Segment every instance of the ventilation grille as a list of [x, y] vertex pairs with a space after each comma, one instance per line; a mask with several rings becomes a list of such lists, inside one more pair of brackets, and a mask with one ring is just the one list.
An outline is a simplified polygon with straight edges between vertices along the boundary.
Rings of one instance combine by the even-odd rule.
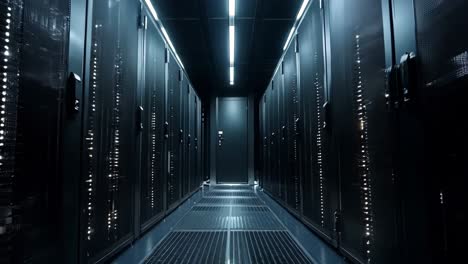
[[300, 263], [312, 263], [303, 251], [286, 231], [263, 232], [259, 231], [243, 231], [241, 232], [231, 232], [230, 239], [231, 248], [229, 254], [230, 259], [228, 263]]
[[231, 229], [236, 230], [284, 230], [283, 224], [281, 224], [267, 207], [233, 207], [231, 215]]
[[146, 264], [163, 263], [198, 263], [202, 264], [209, 263], [215, 264], [220, 263], [225, 263], [226, 252], [227, 232], [221, 231], [216, 231], [212, 232], [173, 232], [168, 235], [148, 258], [144, 263]]
[[180, 222], [177, 226], [175, 230], [213, 230], [228, 229], [230, 222], [230, 207], [199, 206], [201, 207], [194, 207]]

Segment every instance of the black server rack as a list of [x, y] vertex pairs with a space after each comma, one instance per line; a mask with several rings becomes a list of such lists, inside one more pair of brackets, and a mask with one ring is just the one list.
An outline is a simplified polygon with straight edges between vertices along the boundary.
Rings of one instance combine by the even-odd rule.
[[84, 120], [83, 173], [81, 199], [82, 216], [81, 239], [82, 250], [81, 255], [84, 262], [96, 262], [106, 258], [112, 251], [129, 243], [133, 238], [132, 214], [133, 184], [136, 179], [135, 167], [137, 161], [134, 157], [137, 144], [137, 131], [135, 115], [137, 96], [137, 86], [138, 28], [139, 4], [134, 1], [127, 1], [114, 2], [111, 6], [107, 2], [95, 1], [91, 4], [92, 12], [88, 18], [89, 41], [87, 45], [87, 53], [90, 59], [86, 62], [89, 76], [85, 85], [86, 89]]
[[49, 8], [44, 8], [45, 1], [1, 0], [0, 5], [0, 39], [1, 43], [0, 54], [0, 86], [1, 92], [0, 115], [0, 262], [8, 263], [32, 261], [38, 263], [46, 261], [41, 255], [49, 250], [53, 257], [60, 257], [62, 246], [57, 240], [62, 238], [61, 218], [62, 204], [59, 199], [61, 182], [59, 175], [59, 143], [60, 117], [62, 113], [62, 105], [59, 99], [63, 95], [66, 84], [66, 79], [69, 36], [69, 1], [48, 1]]
[[[390, 102], [397, 113], [397, 134], [399, 150], [396, 160], [396, 175], [400, 195], [402, 200], [400, 208], [403, 216], [400, 225], [411, 231], [403, 233], [403, 255], [408, 261], [423, 261], [427, 263], [453, 263], [464, 257], [465, 240], [468, 233], [465, 227], [468, 217], [467, 195], [463, 186], [467, 185], [466, 155], [463, 150], [467, 145], [463, 135], [466, 135], [466, 122], [461, 114], [464, 108], [464, 99], [467, 95], [467, 52], [468, 38], [457, 29], [467, 27], [467, 22], [464, 16], [468, 7], [467, 1], [450, 1], [440, 2], [425, 0], [416, 0], [411, 2], [397, 1], [392, 2], [391, 16], [394, 22], [392, 38], [394, 47], [391, 64], [393, 71], [400, 79], [398, 84], [389, 86]], [[426, 256], [421, 260], [416, 257], [420, 255]], [[408, 30], [405, 24], [412, 29]]]
[[[395, 217], [394, 206], [387, 203], [392, 200], [388, 195], [393, 193], [392, 187], [392, 151], [390, 147], [391, 138], [390, 127], [390, 116], [387, 112], [385, 98], [386, 76], [384, 71], [385, 65], [385, 54], [382, 6], [378, 1], [361, 1], [354, 3], [338, 0], [331, 0], [325, 10], [329, 20], [331, 65], [329, 74], [332, 80], [331, 87], [331, 103], [334, 135], [339, 143], [338, 149], [339, 169], [340, 206], [339, 211], [339, 242], [342, 251], [351, 258], [363, 263], [371, 262], [380, 263], [392, 262], [394, 250]], [[389, 256], [383, 257], [383, 252], [390, 252]], [[367, 16], [360, 15], [364, 9]]]
[[291, 44], [285, 53], [283, 64], [284, 85], [285, 97], [285, 103], [287, 138], [287, 145], [288, 161], [287, 166], [288, 176], [286, 182], [286, 202], [296, 213], [300, 213], [300, 177], [299, 154], [299, 149], [298, 140], [300, 120], [299, 111], [299, 93], [296, 55], [297, 51], [296, 40], [298, 39], [294, 36], [291, 41]]
[[182, 145], [181, 141], [183, 140], [183, 132], [180, 127], [180, 107], [181, 103], [180, 90], [181, 73], [178, 65], [174, 57], [170, 54], [169, 59], [168, 67], [167, 94], [168, 109], [167, 121], [169, 129], [168, 138], [168, 150], [167, 154], [168, 164], [167, 197], [167, 202], [168, 208], [173, 208], [180, 197], [180, 176], [181, 167], [180, 160], [180, 149]]
[[279, 193], [278, 197], [281, 201], [286, 202], [287, 185], [286, 184], [288, 172], [288, 159], [287, 144], [288, 140], [287, 129], [287, 123], [285, 101], [285, 91], [283, 69], [282, 64], [280, 64], [273, 78], [274, 83], [277, 90], [278, 101], [277, 105], [278, 111], [278, 122], [279, 136], [278, 134], [279, 155], [278, 159], [280, 168], [279, 169]]
[[303, 144], [303, 190], [302, 196], [303, 204], [303, 214], [305, 221], [328, 240], [335, 244], [335, 213], [338, 209], [336, 172], [332, 171], [330, 167], [331, 137], [332, 127], [329, 111], [328, 95], [326, 85], [325, 70], [324, 37], [323, 39], [324, 23], [323, 10], [318, 2], [313, 1], [298, 30], [300, 82], [303, 101], [301, 99], [303, 119], [303, 125], [301, 133], [301, 137]]
[[[462, 228], [467, 218], [466, 193], [463, 188], [466, 184], [466, 156], [462, 151], [467, 143], [462, 137], [467, 131], [460, 115], [466, 95], [466, 48], [468, 39], [452, 28], [466, 26], [461, 14], [468, 8], [466, 1], [439, 2], [427, 0], [405, 1], [359, 1], [330, 0], [311, 2], [303, 18], [295, 25], [297, 29], [260, 103], [262, 143], [261, 186], [306, 224], [336, 247], [354, 263], [446, 263], [461, 257], [466, 230]], [[278, 75], [283, 79], [283, 87], [277, 89], [277, 102], [274, 98]], [[279, 177], [271, 171], [279, 159]], [[278, 155], [270, 142], [279, 142]], [[280, 140], [272, 140], [273, 132]], [[278, 117], [273, 116], [278, 108]], [[281, 186], [277, 191], [275, 185]]]
[[189, 165], [189, 132], [189, 103], [189, 85], [185, 74], [182, 74], [181, 79], [181, 130], [182, 134], [181, 145], [181, 162], [180, 160], [181, 168], [181, 198], [184, 198], [189, 191], [190, 178]]
[[[185, 198], [200, 185], [201, 179], [192, 167], [196, 166], [195, 160], [201, 158], [200, 149], [192, 139], [186, 150], [192, 159], [185, 172], [179, 170], [184, 164], [181, 147], [189, 129], [197, 139], [203, 137], [201, 130], [201, 100], [191, 88], [188, 78], [184, 76], [185, 96], [183, 100], [181, 79], [183, 72], [166, 45], [160, 32], [160, 22], [151, 20], [151, 14], [140, 1], [126, 0], [109, 2], [74, 0], [69, 1], [49, 0], [0, 0], [1, 77], [0, 148], [0, 263], [101, 263], [107, 261], [168, 213], [167, 206], [175, 207], [182, 202], [181, 183], [188, 184], [183, 190]], [[187, 176], [181, 182], [182, 172]]]
[[147, 13], [143, 13], [145, 16], [145, 26], [140, 36], [141, 40], [140, 49], [141, 62], [142, 67], [140, 75], [140, 92], [141, 108], [137, 108], [138, 115], [141, 115], [141, 120], [136, 120], [141, 122], [137, 128], [141, 134], [140, 152], [141, 152], [139, 191], [140, 195], [140, 220], [143, 232], [154, 223], [164, 216], [165, 206], [165, 168], [165, 140], [164, 136], [165, 108], [166, 104], [165, 100], [166, 56], [166, 46], [161, 36], [158, 31], [157, 26]]
[[0, 3], [0, 42], [5, 45], [0, 52], [1, 92], [0, 133], [0, 232], [0, 262], [10, 263], [14, 261], [14, 255], [20, 250], [17, 245], [20, 241], [23, 230], [19, 213], [22, 197], [15, 197], [16, 188], [15, 171], [17, 136], [17, 122], [18, 94], [20, 90], [18, 73], [20, 69], [21, 43], [21, 30], [23, 14], [22, 2], [16, 1], [12, 1], [2, 0]]

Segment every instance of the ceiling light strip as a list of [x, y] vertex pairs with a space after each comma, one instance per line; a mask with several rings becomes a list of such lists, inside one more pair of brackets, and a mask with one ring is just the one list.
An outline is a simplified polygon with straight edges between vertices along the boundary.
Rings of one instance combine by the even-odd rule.
[[296, 18], [297, 21], [299, 21], [304, 13], [308, 4], [311, 1], [309, 0], [304, 0], [302, 5], [300, 9]]
[[230, 85], [234, 85], [234, 74], [235, 68], [234, 70], [235, 58], [235, 26], [236, 4], [236, 0], [228, 0], [229, 2], [229, 61], [230, 65], [229, 69], [230, 75]]
[[162, 24], [152, 3], [151, 0], [144, 0], [144, 1], [150, 12], [154, 20], [159, 23], [162, 34], [163, 34], [166, 41], [180, 65], [183, 68], [181, 69], [185, 69], [183, 64], [176, 50], [173, 45], [171, 40], [166, 30]]
[[296, 28], [297, 27], [293, 26], [290, 32], [286, 42], [283, 48], [283, 50], [286, 50], [296, 30]]

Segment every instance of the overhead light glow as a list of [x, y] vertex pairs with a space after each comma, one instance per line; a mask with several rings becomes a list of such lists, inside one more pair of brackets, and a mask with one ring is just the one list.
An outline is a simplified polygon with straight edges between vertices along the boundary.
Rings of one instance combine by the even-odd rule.
[[176, 58], [180, 64], [183, 69], [185, 69], [183, 64], [178, 55], [171, 41], [167, 32], [163, 26], [161, 26], [161, 30], [166, 40], [174, 54]]
[[234, 66], [235, 54], [235, 26], [229, 26], [229, 48], [230, 62], [230, 66]]
[[229, 2], [229, 60], [230, 66], [229, 64], [230, 78], [230, 85], [234, 85], [234, 74], [235, 52], [235, 26], [236, 4], [236, 0], [228, 0]]
[[230, 85], [234, 85], [234, 68], [232, 65], [230, 68]]
[[229, 15], [230, 17], [234, 17], [236, 13], [236, 0], [229, 0]]
[[294, 33], [295, 33], [296, 28], [297, 27], [293, 26], [290, 32], [286, 42], [283, 48], [283, 50], [286, 50], [292, 38]]
[[304, 13], [307, 6], [310, 1], [311, 0], [304, 0], [302, 5], [297, 16], [296, 20], [300, 20], [300, 19]]
[[159, 21], [159, 18], [153, 5], [151, 2], [151, 0], [145, 0], [146, 5], [147, 5], [149, 10], [151, 13], [153, 17], [156, 21]]

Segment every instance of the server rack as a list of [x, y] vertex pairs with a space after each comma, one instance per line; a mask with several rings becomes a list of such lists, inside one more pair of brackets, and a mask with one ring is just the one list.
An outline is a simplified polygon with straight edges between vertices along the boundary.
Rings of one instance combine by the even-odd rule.
[[[427, 0], [407, 1], [359, 1], [330, 0], [311, 2], [302, 20], [296, 23], [297, 32], [283, 56], [260, 104], [263, 139], [277, 132], [272, 109], [279, 109], [280, 134], [286, 143], [279, 146], [280, 188], [285, 188], [286, 200], [275, 191], [275, 177], [271, 170], [276, 158], [270, 145], [264, 144], [263, 164], [261, 185], [264, 189], [305, 223], [354, 262], [359, 263], [434, 263], [449, 262], [460, 256], [466, 229], [460, 228], [467, 219], [466, 194], [461, 187], [466, 185], [465, 168], [466, 155], [461, 153], [465, 141], [460, 136], [467, 131], [459, 116], [466, 93], [466, 53], [467, 37], [459, 37], [452, 25], [466, 25], [461, 14], [468, 6], [464, 1], [441, 3]], [[278, 72], [282, 73], [284, 94], [279, 93], [279, 101], [271, 100], [271, 85], [276, 83]], [[282, 136], [283, 121], [287, 132]], [[287, 164], [283, 170], [283, 159]], [[299, 189], [295, 180], [299, 179]]]
[[[144, 4], [132, 0], [114, 1], [110, 6], [107, 2], [78, 0], [64, 1], [1, 0], [0, 4], [1, 14], [0, 30], [2, 46], [0, 66], [2, 91], [0, 145], [0, 263], [101, 263], [107, 261], [168, 213], [166, 200], [168, 148], [174, 146], [179, 147], [179, 122], [189, 123], [179, 118], [182, 101], [180, 92], [179, 71], [183, 72], [166, 45], [159, 30], [160, 24], [152, 19]], [[190, 112], [192, 125], [200, 128], [201, 102], [194, 90], [191, 94], [198, 103], [187, 104], [186, 111]], [[174, 177], [172, 183], [175, 190], [180, 187], [179, 172], [172, 170]], [[189, 181], [193, 192], [202, 181], [194, 176]], [[177, 189], [172, 207], [182, 203], [181, 194]], [[166, 119], [170, 109], [174, 115], [172, 119]], [[171, 127], [164, 125], [167, 120], [173, 121]], [[186, 86], [190, 86], [189, 79], [185, 78]], [[173, 154], [177, 149], [171, 148], [169, 154]], [[190, 193], [187, 186], [184, 195]]]
[[283, 62], [284, 87], [285, 93], [285, 106], [287, 134], [287, 147], [288, 159], [287, 170], [289, 173], [286, 182], [286, 202], [296, 213], [300, 213], [301, 208], [300, 193], [300, 174], [301, 172], [299, 164], [300, 160], [299, 155], [299, 148], [300, 148], [298, 140], [299, 132], [299, 127], [301, 120], [299, 110], [299, 93], [297, 67], [297, 61], [296, 52], [297, 54], [296, 36], [294, 36], [291, 41], [292, 45], [290, 45], [285, 54]]
[[165, 208], [165, 188], [166, 184], [165, 173], [165, 149], [164, 126], [166, 110], [166, 103], [165, 98], [166, 94], [165, 83], [166, 73], [165, 69], [166, 63], [166, 47], [161, 35], [159, 34], [156, 23], [150, 17], [148, 13], [142, 12], [145, 16], [143, 19], [144, 27], [141, 31], [141, 56], [143, 68], [140, 75], [140, 87], [141, 107], [136, 110], [142, 115], [140, 127], [138, 127], [141, 136], [140, 179], [139, 183], [140, 189], [140, 220], [143, 232], [154, 223], [164, 216]]

